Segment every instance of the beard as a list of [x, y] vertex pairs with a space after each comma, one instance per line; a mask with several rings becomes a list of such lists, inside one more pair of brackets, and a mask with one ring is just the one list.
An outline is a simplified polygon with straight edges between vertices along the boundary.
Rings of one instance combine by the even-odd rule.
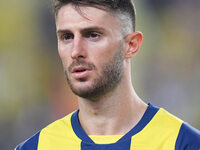
[[[120, 82], [123, 71], [123, 51], [121, 47], [115, 54], [113, 58], [109, 61], [105, 63], [103, 63], [102, 67], [102, 71], [100, 75], [96, 75], [98, 76], [94, 79], [93, 80], [91, 85], [87, 87], [83, 88], [75, 87], [69, 78], [68, 73], [74, 66], [83, 65], [94, 70], [96, 70], [96, 69], [95, 65], [91, 63], [87, 63], [82, 60], [78, 60], [72, 63], [68, 69], [68, 71], [65, 70], [66, 79], [73, 93], [78, 96], [84, 98], [94, 100], [99, 98], [107, 93], [116, 87], [119, 82]], [[79, 81], [84, 83], [84, 79], [83, 79]]]

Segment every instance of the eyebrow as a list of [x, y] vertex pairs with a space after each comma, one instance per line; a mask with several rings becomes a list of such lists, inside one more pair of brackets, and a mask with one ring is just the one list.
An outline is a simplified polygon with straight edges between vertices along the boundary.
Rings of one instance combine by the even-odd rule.
[[[81, 34], [82, 34], [89, 31], [100, 31], [98, 32], [102, 31], [101, 32], [105, 31], [105, 29], [101, 27], [87, 27], [89, 28], [84, 28], [80, 30]], [[67, 29], [59, 29], [57, 32], [57, 34], [70, 33], [71, 33], [73, 32]]]

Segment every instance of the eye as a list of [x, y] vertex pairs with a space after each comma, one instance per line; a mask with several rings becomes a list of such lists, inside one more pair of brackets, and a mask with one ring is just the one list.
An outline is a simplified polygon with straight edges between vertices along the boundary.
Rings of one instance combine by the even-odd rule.
[[62, 35], [61, 34], [61, 39], [65, 41], [66, 41], [70, 40], [74, 38], [74, 35], [70, 33], [66, 33]]
[[92, 31], [93, 32], [87, 32], [85, 35], [86, 38], [96, 39], [100, 38], [100, 33]]
[[90, 35], [91, 38], [95, 38], [100, 36], [98, 33], [94, 32], [93, 31]]

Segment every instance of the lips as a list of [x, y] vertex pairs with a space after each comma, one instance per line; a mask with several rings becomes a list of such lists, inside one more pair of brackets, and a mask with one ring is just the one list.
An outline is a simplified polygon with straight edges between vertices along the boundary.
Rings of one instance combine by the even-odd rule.
[[72, 70], [72, 76], [77, 79], [84, 78], [86, 78], [92, 70], [93, 69], [83, 66], [76, 66], [78, 67], [74, 67]]
[[72, 71], [72, 73], [80, 73], [85, 71], [92, 70], [86, 67], [78, 66], [80, 67], [74, 67]]

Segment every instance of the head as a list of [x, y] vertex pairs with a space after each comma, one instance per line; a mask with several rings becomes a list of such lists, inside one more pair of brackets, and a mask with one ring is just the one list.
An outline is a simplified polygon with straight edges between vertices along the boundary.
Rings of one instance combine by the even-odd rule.
[[67, 80], [73, 92], [80, 97], [90, 99], [94, 99], [102, 96], [115, 89], [122, 79], [124, 74], [124, 68], [125, 70], [129, 58], [133, 57], [139, 48], [141, 43], [142, 37], [140, 33], [134, 32], [135, 28], [135, 12], [131, 1], [127, 0], [59, 0], [55, 0], [55, 12], [58, 42], [58, 51], [62, 61]]

